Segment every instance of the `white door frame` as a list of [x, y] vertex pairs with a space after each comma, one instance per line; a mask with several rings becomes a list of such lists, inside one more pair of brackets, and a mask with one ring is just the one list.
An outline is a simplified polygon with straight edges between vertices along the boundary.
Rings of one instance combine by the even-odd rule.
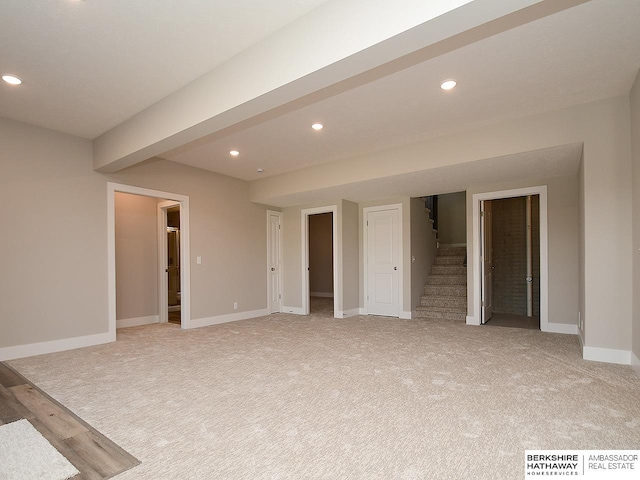
[[343, 318], [338, 315], [339, 296], [341, 296], [341, 290], [339, 287], [338, 262], [338, 224], [337, 205], [330, 206], [318, 207], [301, 210], [301, 230], [302, 272], [301, 271], [302, 289], [302, 315], [308, 315], [310, 311], [309, 298], [310, 294], [309, 285], [309, 215], [325, 213], [332, 213], [333, 245], [333, 272], [334, 318]]
[[118, 192], [151, 197], [179, 202], [181, 213], [180, 257], [182, 270], [181, 275], [181, 329], [190, 328], [191, 317], [190, 312], [190, 248], [189, 235], [190, 231], [189, 224], [189, 197], [183, 195], [110, 182], [107, 182], [107, 260], [108, 264], [107, 277], [108, 301], [108, 334], [111, 342], [116, 340], [116, 273], [115, 250], [115, 193]]
[[369, 289], [368, 280], [368, 263], [367, 259], [368, 245], [368, 237], [367, 218], [369, 213], [372, 212], [396, 209], [398, 210], [399, 248], [398, 296], [399, 308], [399, 318], [411, 318], [410, 313], [408, 317], [404, 312], [404, 292], [403, 285], [404, 265], [403, 242], [403, 211], [401, 203], [392, 204], [368, 207], [363, 208], [363, 219], [362, 223], [363, 233], [363, 243], [364, 283], [364, 314], [369, 315], [367, 299]]
[[[159, 309], [159, 323], [168, 323], [168, 278], [166, 274], [168, 266], [167, 250], [168, 246], [167, 233], [167, 210], [172, 207], [180, 206], [180, 202], [174, 201], [164, 201], [157, 204], [158, 246], [158, 271], [159, 291], [158, 295]], [[182, 278], [182, 265], [180, 265], [180, 275]], [[182, 314], [182, 304], [181, 306], [181, 316]], [[180, 214], [183, 213], [181, 208]]]
[[548, 257], [548, 214], [547, 185], [542, 185], [515, 189], [473, 194], [472, 198], [473, 212], [472, 226], [473, 278], [472, 288], [474, 293], [473, 312], [467, 319], [466, 323], [472, 325], [481, 325], [481, 301], [482, 269], [481, 265], [480, 206], [480, 201], [517, 197], [525, 197], [529, 195], [539, 195], [539, 209], [540, 261], [540, 331], [555, 331], [549, 328], [548, 301], [549, 296]]
[[283, 274], [282, 270], [283, 254], [282, 229], [283, 221], [283, 213], [281, 212], [271, 210], [267, 210], [266, 214], [267, 228], [267, 265], [266, 269], [267, 279], [267, 309], [270, 314], [272, 312], [271, 291], [270, 263], [269, 261], [271, 249], [271, 242], [270, 227], [271, 229], [270, 217], [275, 215], [279, 217], [279, 221], [280, 227], [278, 235], [279, 237], [279, 258], [280, 262], [279, 264], [280, 270], [278, 278], [278, 287], [281, 295], [280, 302], [280, 311], [282, 311], [283, 301], [282, 294], [283, 296]]

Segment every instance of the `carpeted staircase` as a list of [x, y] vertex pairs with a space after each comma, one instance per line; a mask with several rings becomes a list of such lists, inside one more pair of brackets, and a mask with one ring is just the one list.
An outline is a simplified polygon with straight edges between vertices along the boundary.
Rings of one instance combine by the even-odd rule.
[[440, 247], [438, 251], [431, 273], [424, 288], [424, 293], [421, 297], [421, 305], [416, 308], [416, 318], [435, 319], [441, 319], [466, 322], [467, 305], [467, 270], [464, 264], [466, 253], [466, 247]]

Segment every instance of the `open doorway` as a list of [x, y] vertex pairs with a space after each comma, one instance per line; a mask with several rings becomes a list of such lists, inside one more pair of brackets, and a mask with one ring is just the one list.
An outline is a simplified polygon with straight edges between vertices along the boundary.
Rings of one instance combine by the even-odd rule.
[[540, 253], [539, 230], [539, 195], [529, 195], [484, 201], [484, 219], [483, 226], [486, 230], [484, 237], [483, 257], [485, 261], [483, 281], [483, 323], [492, 326], [503, 326], [532, 329], [540, 329]]
[[311, 314], [331, 314], [333, 310], [334, 287], [333, 276], [333, 212], [309, 215], [309, 272], [309, 309]]
[[[173, 261], [179, 268], [180, 276], [175, 278], [178, 284], [174, 289], [179, 300], [181, 325], [183, 329], [189, 328], [190, 319], [189, 228], [189, 198], [182, 195], [109, 182], [107, 186], [108, 236], [107, 248], [108, 256], [108, 330], [111, 341], [116, 340], [116, 328], [168, 321], [167, 317], [169, 300], [168, 271], [168, 223], [167, 209], [177, 208], [179, 212], [179, 234], [175, 236], [174, 255], [178, 255]], [[116, 240], [116, 197], [122, 193], [141, 200], [150, 205], [148, 214], [145, 214], [145, 225], [150, 224], [147, 233], [150, 238], [146, 248], [141, 247], [134, 251], [128, 260], [118, 260]], [[151, 281], [145, 282], [144, 287], [155, 294], [148, 296], [156, 299], [155, 306], [146, 305], [144, 315], [136, 314], [137, 316], [116, 321], [118, 317], [117, 311], [122, 312], [123, 298], [118, 296], [116, 284], [116, 263], [129, 267], [145, 257], [144, 270], [152, 277]], [[135, 274], [120, 271], [119, 292], [126, 291], [129, 298], [135, 299], [137, 295], [131, 295], [133, 290], [125, 286], [127, 280], [141, 287]], [[130, 224], [138, 228], [141, 223], [133, 216]], [[137, 242], [140, 238], [137, 234], [130, 237]], [[151, 229], [155, 230], [155, 235], [150, 233]], [[155, 253], [149, 257], [150, 251]]]
[[166, 209], [167, 223], [166, 231], [167, 241], [167, 267], [165, 271], [167, 275], [167, 286], [168, 300], [167, 305], [168, 313], [167, 318], [169, 323], [181, 325], [181, 299], [180, 278], [181, 274], [180, 257], [180, 207], [178, 205]]
[[473, 194], [473, 281], [474, 315], [467, 319], [467, 323], [532, 328], [548, 331], [549, 326], [548, 311], [548, 242], [547, 219], [547, 186], [538, 186], [504, 191]]
[[339, 301], [337, 295], [338, 290], [337, 269], [337, 206], [328, 206], [302, 210], [302, 237], [303, 259], [302, 286], [302, 314], [325, 312], [337, 317]]

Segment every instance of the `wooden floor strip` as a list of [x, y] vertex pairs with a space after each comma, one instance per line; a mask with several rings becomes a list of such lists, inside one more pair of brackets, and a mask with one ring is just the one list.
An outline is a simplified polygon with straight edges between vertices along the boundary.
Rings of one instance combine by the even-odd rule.
[[32, 424], [70, 463], [73, 464], [80, 473], [80, 475], [76, 475], [72, 480], [102, 480], [110, 477], [106, 477], [96, 471], [93, 467], [90, 461], [88, 461], [80, 455], [71, 447], [57, 437], [41, 422], [37, 419], [29, 420]]
[[7, 388], [28, 383], [22, 376], [2, 362], [0, 362], [0, 385], [1, 385]]
[[104, 437], [97, 436], [94, 432], [88, 431], [67, 439], [65, 443], [71, 447], [76, 453], [89, 462], [94, 470], [101, 474], [104, 478], [108, 478], [117, 474], [129, 468], [129, 460], [128, 456], [122, 454], [122, 450], [116, 446], [111, 442], [105, 441]]
[[2, 385], [0, 385], [0, 420], [4, 423], [10, 423], [24, 418], [29, 419], [36, 417], [32, 412], [17, 400], [13, 393]]
[[26, 407], [59, 438], [63, 440], [88, 431], [88, 428], [79, 423], [74, 417], [58, 406], [54, 404], [43, 394], [30, 385], [20, 385], [9, 388], [19, 402]]
[[6, 364], [0, 362], [0, 425], [26, 418], [48, 441], [80, 471], [74, 480], [101, 480], [110, 478], [141, 463], [137, 459], [88, 424], [68, 409], [44, 392]]

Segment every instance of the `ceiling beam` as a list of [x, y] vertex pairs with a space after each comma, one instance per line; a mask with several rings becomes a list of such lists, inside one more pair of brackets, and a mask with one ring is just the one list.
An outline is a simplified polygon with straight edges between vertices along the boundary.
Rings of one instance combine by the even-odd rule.
[[356, 0], [335, 0], [327, 3], [169, 96], [151, 106], [94, 140], [94, 169], [103, 172], [114, 172], [204, 138], [225, 134], [297, 108], [304, 104], [329, 96], [435, 56], [585, 1], [581, 0], [563, 1], [515, 0], [508, 2], [493, 0], [422, 1], [418, 0], [379, 0], [375, 2]]

